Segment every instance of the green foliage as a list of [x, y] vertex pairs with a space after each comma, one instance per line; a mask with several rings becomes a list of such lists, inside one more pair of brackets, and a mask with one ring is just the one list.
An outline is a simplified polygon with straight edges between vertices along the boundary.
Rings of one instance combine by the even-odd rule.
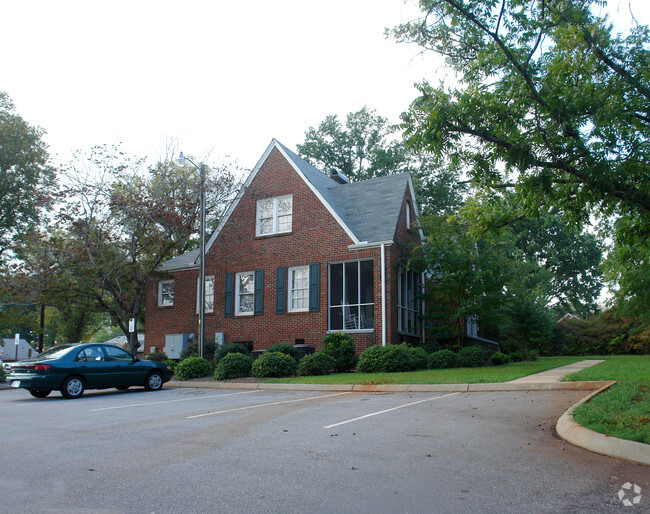
[[232, 343], [228, 344], [225, 344], [218, 347], [215, 353], [215, 362], [218, 364], [220, 360], [230, 353], [239, 353], [245, 355], [249, 355], [249, 351], [243, 344], [237, 343]]
[[[198, 340], [196, 338], [195, 340], [188, 342], [183, 349], [181, 353], [181, 360], [185, 359], [191, 356], [195, 357], [199, 356]], [[204, 341], [203, 353], [203, 357], [208, 360], [212, 361], [214, 358], [216, 349], [214, 340], [207, 338]]]
[[537, 361], [539, 358], [539, 352], [536, 350], [531, 350], [527, 355], [527, 360], [532, 361]]
[[219, 362], [216, 367], [214, 376], [218, 380], [233, 379], [235, 378], [246, 377], [250, 375], [253, 361], [250, 356], [239, 353], [231, 353], [224, 356]]
[[292, 357], [297, 361], [299, 360], [299, 355], [297, 350], [294, 345], [286, 343], [277, 343], [269, 347], [267, 351], [270, 352], [276, 352], [283, 353]]
[[372, 346], [363, 351], [359, 357], [357, 368], [357, 372], [362, 373], [392, 372], [409, 371], [413, 369], [413, 363], [410, 350], [407, 345], [396, 345], [380, 346]]
[[184, 380], [212, 375], [213, 371], [214, 371], [211, 363], [204, 358], [196, 357], [189, 357], [179, 362], [174, 371], [175, 375], [178, 380]]
[[447, 349], [443, 349], [430, 354], [428, 362], [428, 369], [443, 369], [459, 367], [460, 365], [458, 354]]
[[442, 345], [438, 341], [434, 341], [432, 342], [427, 342], [419, 345], [419, 347], [425, 350], [427, 354], [431, 354], [435, 352], [443, 349]]
[[176, 369], [176, 368], [179, 363], [178, 361], [174, 360], [165, 360], [164, 363], [168, 365], [171, 369], [174, 374]]
[[164, 352], [152, 352], [147, 355], [144, 357], [147, 361], [148, 360], [159, 362], [163, 362], [169, 360], [167, 356]]
[[322, 341], [323, 348], [322, 351], [335, 359], [337, 372], [344, 372], [353, 369], [357, 363], [356, 348], [353, 340], [349, 334], [341, 332], [334, 332], [325, 336]]
[[301, 376], [310, 376], [325, 375], [331, 373], [331, 371], [335, 369], [336, 363], [335, 359], [322, 351], [304, 356], [300, 361], [298, 365], [298, 374]]
[[509, 356], [512, 362], [521, 362], [525, 359], [522, 353], [517, 351], [511, 353], [510, 352]]
[[425, 369], [428, 367], [428, 363], [429, 355], [423, 348], [419, 347], [413, 347], [409, 348], [411, 355], [412, 369], [416, 370]]
[[511, 357], [501, 352], [495, 352], [490, 358], [490, 360], [491, 364], [497, 366], [507, 364], [511, 362]]
[[489, 357], [489, 351], [480, 346], [472, 346], [466, 347], [460, 350], [459, 355], [459, 360], [462, 367], [479, 367], [484, 366], [488, 363]]
[[0, 383], [4, 383], [6, 379], [6, 373], [3, 366], [0, 365]]
[[296, 370], [296, 362], [294, 358], [287, 354], [275, 352], [266, 352], [261, 355], [253, 362], [251, 370], [252, 376], [260, 378], [275, 377], [284, 377], [293, 375]]

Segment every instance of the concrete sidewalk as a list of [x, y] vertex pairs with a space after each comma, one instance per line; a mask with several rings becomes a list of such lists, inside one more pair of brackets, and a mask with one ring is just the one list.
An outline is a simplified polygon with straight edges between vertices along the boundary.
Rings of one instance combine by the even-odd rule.
[[560, 382], [564, 377], [600, 363], [604, 362], [604, 360], [585, 360], [572, 364], [556, 368], [524, 377], [508, 382], [511, 384], [551, 383]]

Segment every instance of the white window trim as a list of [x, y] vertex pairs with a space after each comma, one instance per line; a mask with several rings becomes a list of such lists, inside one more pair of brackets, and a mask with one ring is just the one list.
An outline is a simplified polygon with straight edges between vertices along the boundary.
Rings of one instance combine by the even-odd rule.
[[[288, 293], [287, 298], [288, 303], [287, 308], [288, 312], [305, 312], [309, 310], [309, 265], [305, 265], [301, 266], [292, 267], [288, 269]], [[303, 269], [305, 271], [307, 279], [307, 287], [306, 285], [307, 299], [306, 306], [303, 308], [293, 308], [293, 290], [294, 292], [293, 281], [294, 271]]]
[[[205, 289], [206, 292], [205, 313], [210, 313], [214, 312], [214, 276], [210, 275], [205, 277], [206, 288]], [[200, 308], [200, 277], [197, 277], [197, 302], [196, 311], [198, 315]], [[206, 299], [210, 296], [207, 293], [207, 284], [212, 281], [212, 307], [210, 310], [208, 300]]]
[[163, 280], [158, 283], [158, 306], [162, 307], [165, 306], [174, 306], [174, 294], [172, 288], [172, 297], [171, 301], [163, 301], [163, 285], [171, 284], [174, 285], [174, 280], [173, 279], [169, 280]]
[[[331, 288], [331, 265], [343, 264], [343, 285], [346, 281], [346, 277], [345, 264], [350, 263], [357, 263], [359, 271], [361, 262], [367, 261], [374, 262], [373, 259], [357, 259], [359, 260], [341, 261], [333, 262], [329, 263], [328, 278], [328, 328], [327, 333], [339, 332], [354, 333], [371, 333], [375, 331], [374, 320], [375, 302], [369, 303], [361, 303], [336, 305], [332, 305], [330, 296]], [[354, 307], [358, 307], [359, 309], [364, 306], [369, 306], [373, 306], [373, 328], [345, 328], [345, 321], [342, 329], [335, 329], [331, 328], [331, 309], [342, 307], [344, 310], [344, 318], [345, 316], [345, 308]], [[358, 272], [358, 287], [359, 295], [361, 290], [361, 274]], [[373, 278], [373, 288], [374, 286], [374, 276]], [[345, 290], [343, 293], [345, 297]]]
[[[285, 195], [258, 200], [256, 206], [256, 236], [269, 236], [286, 233], [291, 233], [293, 226], [292, 220], [293, 216], [293, 194]], [[260, 217], [261, 215], [260, 208], [261, 202], [270, 201], [268, 200], [273, 200], [273, 219], [272, 217], [273, 228], [271, 232], [262, 234], [261, 229], [261, 221]], [[291, 215], [291, 225], [289, 229], [285, 230], [279, 230], [279, 221], [278, 208], [279, 200], [291, 199], [291, 212], [287, 214]]]
[[[235, 279], [235, 315], [242, 316], [254, 315], [255, 281], [255, 274], [254, 270], [249, 272], [241, 272], [236, 274]], [[249, 275], [252, 277], [253, 283], [253, 292], [246, 294], [253, 296], [253, 302], [252, 307], [250, 311], [240, 311], [240, 300], [241, 296], [240, 291], [240, 277]]]

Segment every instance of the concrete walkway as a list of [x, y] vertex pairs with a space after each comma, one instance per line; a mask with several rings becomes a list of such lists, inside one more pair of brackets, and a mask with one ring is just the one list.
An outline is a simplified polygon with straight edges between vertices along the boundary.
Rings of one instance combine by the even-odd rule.
[[526, 383], [530, 384], [551, 383], [560, 382], [564, 377], [600, 363], [604, 362], [604, 360], [585, 360], [573, 364], [564, 366], [527, 376], [508, 382], [518, 384]]

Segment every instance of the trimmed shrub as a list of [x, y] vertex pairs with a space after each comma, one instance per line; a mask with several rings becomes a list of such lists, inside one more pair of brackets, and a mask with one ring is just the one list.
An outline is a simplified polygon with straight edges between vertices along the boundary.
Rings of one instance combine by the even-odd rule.
[[521, 362], [523, 359], [523, 355], [519, 352], [512, 352], [509, 356], [512, 362]]
[[428, 367], [430, 369], [441, 369], [454, 368], [459, 366], [459, 359], [458, 355], [452, 351], [447, 349], [443, 349], [433, 353], [429, 356]]
[[442, 345], [438, 342], [434, 341], [435, 342], [427, 342], [423, 344], [420, 344], [419, 347], [425, 350], [427, 354], [432, 354], [443, 349]]
[[260, 378], [273, 377], [282, 377], [294, 375], [296, 368], [296, 362], [294, 358], [286, 354], [275, 352], [265, 352], [256, 359], [252, 364], [251, 372], [252, 376]]
[[511, 360], [509, 356], [500, 352], [495, 352], [490, 358], [491, 363], [496, 366], [501, 365], [507, 364], [511, 362]]
[[175, 372], [176, 378], [179, 380], [184, 380], [212, 375], [213, 371], [214, 371], [211, 363], [204, 358], [196, 357], [188, 357], [180, 362], [176, 367]]
[[360, 355], [357, 366], [357, 371], [365, 373], [410, 371], [412, 369], [413, 363], [410, 350], [405, 344], [400, 345], [378, 346], [373, 346], [367, 349]]
[[349, 371], [355, 367], [357, 363], [356, 348], [353, 340], [348, 334], [341, 332], [334, 332], [324, 337], [322, 341], [323, 347], [323, 352], [333, 357], [336, 363], [335, 371], [342, 372]]
[[[181, 361], [189, 357], [198, 357], [199, 355], [198, 340], [194, 340], [189, 342], [183, 349], [181, 353]], [[203, 353], [203, 357], [207, 360], [213, 360], [215, 353], [215, 345], [214, 340], [204, 339]]]
[[489, 357], [489, 351], [477, 345], [466, 347], [461, 349], [459, 353], [460, 364], [464, 367], [479, 367], [484, 366], [487, 364]]
[[292, 357], [297, 361], [299, 360], [298, 352], [294, 346], [290, 344], [286, 343], [276, 343], [271, 346], [266, 352], [273, 352], [282, 353], [288, 355]]
[[329, 375], [334, 368], [335, 370], [336, 362], [333, 357], [321, 351], [316, 353], [305, 355], [300, 361], [298, 365], [298, 374], [301, 376]]
[[412, 369], [419, 370], [426, 369], [428, 365], [428, 360], [429, 356], [423, 348], [419, 347], [412, 347], [408, 349], [411, 351]]
[[539, 351], [534, 349], [534, 350], [529, 351], [527, 355], [527, 360], [532, 361], [537, 361], [539, 358]]
[[218, 380], [230, 379], [250, 376], [253, 359], [250, 356], [239, 353], [230, 353], [223, 357], [216, 366], [214, 378]]
[[159, 362], [163, 362], [167, 360], [169, 360], [168, 359], [167, 355], [163, 352], [152, 352], [145, 356], [144, 359]]
[[219, 363], [227, 354], [232, 353], [239, 353], [245, 355], [249, 355], [249, 351], [243, 344], [239, 343], [232, 343], [228, 344], [222, 345], [217, 348], [215, 354], [215, 363]]

